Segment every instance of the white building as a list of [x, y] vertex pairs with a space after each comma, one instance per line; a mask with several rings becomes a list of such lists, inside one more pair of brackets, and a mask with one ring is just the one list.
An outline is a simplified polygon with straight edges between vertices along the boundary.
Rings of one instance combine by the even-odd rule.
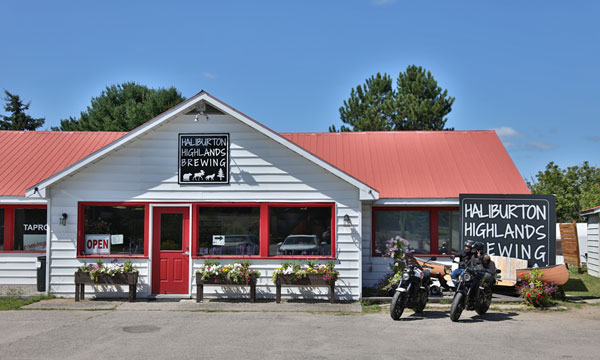
[[[0, 287], [6, 292], [19, 288], [29, 291], [36, 285], [36, 259], [41, 255], [47, 256], [46, 291], [59, 296], [74, 296], [74, 272], [85, 263], [132, 260], [140, 271], [139, 298], [168, 293], [191, 298], [195, 293], [193, 274], [206, 259], [217, 259], [223, 264], [246, 258], [261, 274], [256, 292], [259, 298], [272, 298], [276, 289], [271, 280], [272, 270], [284, 261], [313, 259], [322, 262], [334, 260], [341, 275], [336, 285], [336, 299], [359, 300], [363, 286], [370, 286], [387, 272], [389, 259], [382, 256], [385, 240], [396, 235], [404, 236], [419, 254], [445, 256], [458, 249], [458, 194], [465, 193], [522, 194], [530, 193], [494, 131], [324, 133], [278, 134], [203, 91], [128, 133], [0, 132], [0, 170]], [[310, 294], [292, 287], [283, 296], [311, 297], [326, 294], [328, 289], [312, 289]], [[227, 290], [219, 287], [206, 288], [208, 296], [228, 296]], [[303, 235], [304, 243], [299, 245], [292, 235]]]

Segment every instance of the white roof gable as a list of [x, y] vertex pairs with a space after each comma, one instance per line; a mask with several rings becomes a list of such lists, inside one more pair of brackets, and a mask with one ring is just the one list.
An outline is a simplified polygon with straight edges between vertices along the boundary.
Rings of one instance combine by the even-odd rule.
[[197, 94], [175, 106], [147, 122], [115, 141], [28, 189], [26, 193], [26, 197], [46, 197], [46, 188], [81, 169], [87, 165], [108, 155], [113, 151], [129, 143], [140, 136], [150, 131], [162, 123], [191, 110], [199, 103], [204, 102], [217, 109], [231, 116], [289, 149], [359, 189], [360, 193], [360, 200], [375, 200], [379, 199], [379, 193], [374, 189], [288, 140], [277, 133], [240, 112], [204, 91]]

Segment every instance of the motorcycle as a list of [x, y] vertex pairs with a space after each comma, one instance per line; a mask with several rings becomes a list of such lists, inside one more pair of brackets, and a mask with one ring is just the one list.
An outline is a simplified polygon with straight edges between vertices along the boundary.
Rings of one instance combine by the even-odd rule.
[[[430, 271], [425, 269], [429, 267], [426, 262], [421, 266], [415, 258], [405, 253], [403, 260], [405, 266], [402, 273], [402, 277], [393, 297], [390, 309], [390, 315], [393, 320], [399, 320], [403, 312], [406, 307], [411, 308], [417, 313], [421, 313], [427, 304], [431, 283]], [[428, 261], [436, 260], [434, 257]]]
[[501, 269], [496, 269], [496, 273], [493, 279], [485, 278], [493, 275], [486, 272], [481, 265], [474, 265], [470, 263], [461, 275], [456, 288], [450, 311], [450, 318], [453, 322], [457, 322], [463, 310], [475, 310], [479, 316], [483, 316], [488, 310], [491, 304], [492, 298], [492, 288], [495, 282], [500, 276]]

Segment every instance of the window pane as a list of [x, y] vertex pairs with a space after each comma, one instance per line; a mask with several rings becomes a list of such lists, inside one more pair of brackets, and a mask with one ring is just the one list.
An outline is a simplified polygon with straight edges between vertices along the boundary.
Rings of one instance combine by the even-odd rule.
[[386, 241], [397, 235], [409, 241], [409, 246], [410, 250], [416, 253], [430, 253], [430, 226], [429, 211], [375, 211], [375, 254], [384, 254], [386, 249]]
[[331, 225], [332, 207], [269, 207], [269, 214], [270, 233], [269, 238], [269, 255], [297, 255], [301, 256], [320, 255], [331, 255]]
[[452, 211], [438, 211], [438, 234], [439, 254], [452, 254], [460, 251], [459, 247], [460, 227], [459, 223], [460, 219], [460, 214], [458, 210]]
[[4, 250], [4, 213], [5, 215], [4, 209], [0, 209], [0, 250]]
[[15, 209], [14, 214], [15, 218], [14, 225], [14, 240], [13, 249], [19, 251], [44, 251], [46, 248], [46, 209]]
[[198, 255], [239, 255], [243, 256], [258, 255], [260, 251], [259, 240], [260, 210], [258, 207], [201, 207], [198, 208]]
[[160, 250], [183, 250], [182, 246], [183, 226], [183, 214], [179, 213], [163, 213], [161, 216], [161, 223], [160, 246]]
[[109, 248], [107, 251], [111, 254], [132, 254], [144, 255], [145, 217], [145, 207], [141, 206], [84, 206], [84, 232], [85, 236], [92, 235], [107, 235], [111, 238], [108, 242]]

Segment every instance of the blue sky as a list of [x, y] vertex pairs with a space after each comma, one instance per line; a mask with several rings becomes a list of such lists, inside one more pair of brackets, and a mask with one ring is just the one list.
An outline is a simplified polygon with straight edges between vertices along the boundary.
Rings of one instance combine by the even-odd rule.
[[289, 1], [6, 1], [0, 2], [0, 86], [31, 102], [30, 114], [46, 118], [45, 129], [58, 124], [61, 119], [76, 116], [108, 85], [132, 80], [153, 87], [177, 87], [187, 98], [203, 89], [278, 132], [325, 132], [331, 124], [341, 125], [338, 110], [353, 88], [377, 72], [386, 72], [394, 78], [410, 64], [420, 65], [430, 70], [438, 82], [456, 100], [447, 125], [458, 130], [496, 129], [522, 175], [528, 180], [552, 160], [562, 167], [581, 164], [585, 160], [600, 167], [600, 102], [597, 89], [600, 82], [600, 1], [409, 1], [405, 0]]

